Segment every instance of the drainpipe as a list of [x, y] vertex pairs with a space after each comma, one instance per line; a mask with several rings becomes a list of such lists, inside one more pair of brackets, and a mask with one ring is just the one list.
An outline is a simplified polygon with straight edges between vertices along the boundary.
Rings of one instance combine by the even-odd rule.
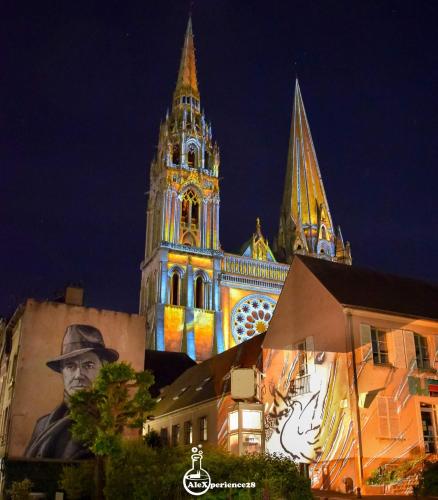
[[355, 397], [355, 409], [357, 425], [358, 453], [359, 478], [360, 486], [358, 490], [360, 496], [360, 489], [363, 485], [364, 480], [363, 467], [363, 453], [362, 438], [361, 423], [359, 407], [359, 395], [358, 386], [357, 369], [355, 355], [355, 347], [352, 322], [352, 312], [347, 308], [345, 311], [347, 323], [348, 336], [349, 336], [352, 360], [353, 374], [353, 381]]

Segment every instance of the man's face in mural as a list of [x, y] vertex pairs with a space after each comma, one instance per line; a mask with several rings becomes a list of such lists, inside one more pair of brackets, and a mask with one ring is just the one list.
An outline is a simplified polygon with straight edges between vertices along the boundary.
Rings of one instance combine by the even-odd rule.
[[62, 373], [64, 384], [64, 390], [67, 396], [70, 396], [77, 391], [91, 386], [92, 383], [97, 376], [102, 365], [102, 361], [96, 353], [92, 352], [88, 352], [62, 362]]

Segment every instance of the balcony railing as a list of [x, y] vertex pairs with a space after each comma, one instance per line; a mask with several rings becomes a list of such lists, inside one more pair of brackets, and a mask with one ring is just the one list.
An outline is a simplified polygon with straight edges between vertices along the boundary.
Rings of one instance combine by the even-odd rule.
[[266, 279], [281, 282], [285, 281], [289, 268], [288, 264], [282, 264], [273, 262], [261, 261], [246, 257], [234, 256], [229, 254], [224, 256], [222, 263], [222, 273], [235, 274], [262, 279]]
[[299, 396], [300, 395], [305, 394], [310, 392], [310, 374], [295, 378], [291, 383], [291, 392], [295, 395]]

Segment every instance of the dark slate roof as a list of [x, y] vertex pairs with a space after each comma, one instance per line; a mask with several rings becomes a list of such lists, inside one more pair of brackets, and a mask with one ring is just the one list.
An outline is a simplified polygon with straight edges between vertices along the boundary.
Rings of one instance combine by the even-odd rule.
[[182, 374], [182, 373], [196, 364], [186, 353], [170, 352], [151, 350], [145, 350], [145, 363], [144, 368], [153, 372], [155, 379], [155, 383], [150, 387], [150, 392], [153, 397], [157, 397], [159, 394], [161, 389], [170, 384]]
[[351, 266], [299, 255], [295, 257], [303, 262], [305, 266], [309, 269], [322, 284], [341, 304], [354, 307], [398, 314], [403, 316], [432, 319], [438, 319], [438, 286], [424, 281], [389, 274], [355, 266]]
[[256, 366], [261, 368], [262, 360], [262, 344], [265, 334], [260, 334], [255, 337], [188, 369], [169, 386], [162, 391], [161, 398], [153, 412], [156, 415], [161, 415], [218, 397], [225, 393], [229, 393], [230, 387], [228, 374], [232, 367], [249, 367]]

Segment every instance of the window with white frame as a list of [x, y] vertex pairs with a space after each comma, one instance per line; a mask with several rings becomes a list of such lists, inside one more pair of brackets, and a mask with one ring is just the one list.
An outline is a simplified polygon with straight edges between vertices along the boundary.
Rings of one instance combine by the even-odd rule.
[[430, 369], [430, 359], [429, 355], [427, 338], [418, 334], [414, 333], [415, 353], [416, 355], [417, 367], [421, 369]]
[[200, 417], [199, 424], [200, 441], [207, 441], [208, 439], [208, 421], [206, 416]]
[[184, 424], [184, 444], [192, 444], [193, 440], [193, 429], [192, 422], [190, 421], [186, 421]]
[[375, 328], [371, 328], [371, 340], [373, 360], [374, 364], [388, 364], [388, 357], [387, 336], [386, 331], [377, 329]]

